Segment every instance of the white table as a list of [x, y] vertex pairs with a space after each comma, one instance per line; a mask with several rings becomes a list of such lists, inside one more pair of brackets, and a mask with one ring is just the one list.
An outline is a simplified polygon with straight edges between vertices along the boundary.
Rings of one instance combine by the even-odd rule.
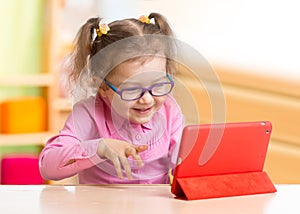
[[300, 185], [276, 185], [278, 192], [276, 193], [245, 196], [213, 199], [187, 201], [174, 198], [170, 191], [170, 186], [166, 185], [115, 185], [93, 186], [81, 185], [77, 186], [39, 185], [0, 185], [0, 213], [6, 214], [15, 213], [21, 214], [26, 213], [34, 214], [39, 213], [59, 214], [60, 213], [78, 213], [82, 214], [95, 213], [117, 213], [144, 214], [148, 213], [155, 214], [174, 214], [178, 213], [189, 214], [195, 213], [204, 214], [218, 213], [241, 214], [263, 214], [267, 213], [300, 214]]

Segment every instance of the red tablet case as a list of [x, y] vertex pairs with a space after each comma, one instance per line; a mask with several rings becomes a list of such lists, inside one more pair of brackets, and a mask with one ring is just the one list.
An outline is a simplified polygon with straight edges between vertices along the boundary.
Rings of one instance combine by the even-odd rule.
[[177, 165], [174, 172], [174, 176], [171, 189], [172, 193], [178, 198], [183, 198], [189, 200], [213, 198], [244, 195], [276, 192], [276, 189], [267, 174], [263, 169], [264, 164], [272, 129], [272, 124], [268, 121], [259, 121], [255, 122], [226, 123], [214, 124], [189, 125], [184, 128], [179, 152]]

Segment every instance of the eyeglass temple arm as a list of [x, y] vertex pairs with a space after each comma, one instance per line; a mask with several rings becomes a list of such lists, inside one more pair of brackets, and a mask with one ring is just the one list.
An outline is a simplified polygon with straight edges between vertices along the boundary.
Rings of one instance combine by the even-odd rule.
[[168, 72], [167, 75], [168, 79], [172, 82], [174, 82], [174, 81], [170, 74]]
[[118, 92], [118, 89], [113, 85], [106, 80], [104, 78], [104, 82], [115, 92]]

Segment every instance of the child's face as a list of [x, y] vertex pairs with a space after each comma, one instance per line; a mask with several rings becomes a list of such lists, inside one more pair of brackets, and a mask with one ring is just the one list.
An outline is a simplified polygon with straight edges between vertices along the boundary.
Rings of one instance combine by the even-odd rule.
[[[155, 57], [153, 58], [143, 58], [143, 60], [138, 60], [125, 62], [119, 65], [114, 69], [113, 73], [106, 78], [107, 81], [113, 85], [119, 90], [135, 87], [140, 87], [147, 88], [156, 83], [169, 82], [169, 81], [166, 75], [166, 59], [161, 57]], [[153, 116], [160, 108], [166, 100], [166, 95], [162, 96], [152, 96], [147, 90], [142, 97], [138, 99], [129, 101], [121, 99], [120, 95], [115, 92], [110, 88], [105, 86], [100, 89], [100, 94], [107, 97], [111, 103], [111, 105], [117, 113], [123, 117], [128, 119], [132, 122], [139, 124], [143, 124], [149, 122]]]

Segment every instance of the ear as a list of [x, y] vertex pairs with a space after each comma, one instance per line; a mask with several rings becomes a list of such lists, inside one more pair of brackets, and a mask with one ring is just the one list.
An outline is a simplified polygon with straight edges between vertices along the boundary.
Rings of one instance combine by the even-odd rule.
[[107, 92], [107, 89], [103, 83], [102, 83], [99, 88], [99, 90], [98, 90], [101, 96], [105, 98], [106, 96], [107, 98], [106, 90]]

